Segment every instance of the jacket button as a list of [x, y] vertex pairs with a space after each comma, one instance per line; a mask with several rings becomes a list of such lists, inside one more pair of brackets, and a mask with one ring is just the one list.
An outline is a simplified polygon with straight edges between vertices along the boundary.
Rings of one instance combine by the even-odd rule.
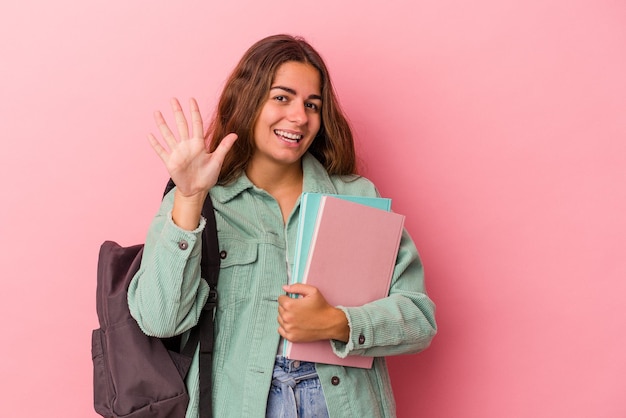
[[184, 250], [186, 250], [188, 247], [189, 246], [187, 241], [185, 240], [180, 240], [178, 243], [178, 245], [179, 249]]
[[331, 384], [335, 386], [339, 385], [340, 381], [340, 378], [337, 376], [333, 376], [331, 379]]
[[365, 336], [361, 334], [358, 339], [358, 343], [361, 345], [363, 345], [365, 342]]
[[220, 252], [220, 258], [222, 259], [226, 259], [227, 255], [227, 251], [223, 250], [221, 251]]

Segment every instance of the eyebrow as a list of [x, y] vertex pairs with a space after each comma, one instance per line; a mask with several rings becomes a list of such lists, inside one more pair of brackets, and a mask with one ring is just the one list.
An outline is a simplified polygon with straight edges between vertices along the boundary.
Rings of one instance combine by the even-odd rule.
[[[279, 89], [287, 92], [291, 94], [295, 95], [298, 93], [293, 89], [288, 87], [277, 85], [279, 86], [272, 86], [269, 90]], [[316, 99], [322, 101], [322, 97], [321, 96], [316, 94], [308, 95], [308, 99]]]

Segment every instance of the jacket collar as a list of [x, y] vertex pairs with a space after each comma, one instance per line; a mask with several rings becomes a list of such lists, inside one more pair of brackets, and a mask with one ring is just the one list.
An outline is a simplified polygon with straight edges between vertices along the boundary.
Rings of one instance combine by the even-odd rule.
[[[333, 194], [337, 193], [337, 191], [324, 167], [314, 156], [307, 152], [302, 158], [303, 176], [304, 174], [303, 187], [303, 192], [312, 192]], [[246, 190], [257, 187], [249, 180], [244, 171], [234, 182], [227, 185], [216, 185], [211, 190], [211, 196], [217, 201], [221, 203], [225, 203], [231, 200]]]

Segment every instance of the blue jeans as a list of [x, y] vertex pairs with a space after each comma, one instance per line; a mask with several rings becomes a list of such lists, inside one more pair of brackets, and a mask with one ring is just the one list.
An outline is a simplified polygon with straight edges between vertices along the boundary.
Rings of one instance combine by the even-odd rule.
[[279, 355], [276, 360], [269, 393], [266, 412], [266, 418], [328, 418], [329, 416], [324, 396], [314, 363], [287, 359]]

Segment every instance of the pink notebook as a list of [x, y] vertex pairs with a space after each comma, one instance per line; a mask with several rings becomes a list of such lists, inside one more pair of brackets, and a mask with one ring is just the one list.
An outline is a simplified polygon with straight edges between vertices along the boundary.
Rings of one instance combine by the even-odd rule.
[[[324, 196], [321, 201], [315, 229], [311, 242], [311, 246], [303, 277], [303, 282], [317, 287], [332, 306], [356, 307], [387, 296], [403, 229], [405, 216], [330, 196]], [[372, 366], [373, 358], [365, 356], [349, 356], [342, 359], [333, 352], [328, 340], [309, 343], [287, 343], [285, 356], [292, 359], [355, 367], [368, 368]]]

